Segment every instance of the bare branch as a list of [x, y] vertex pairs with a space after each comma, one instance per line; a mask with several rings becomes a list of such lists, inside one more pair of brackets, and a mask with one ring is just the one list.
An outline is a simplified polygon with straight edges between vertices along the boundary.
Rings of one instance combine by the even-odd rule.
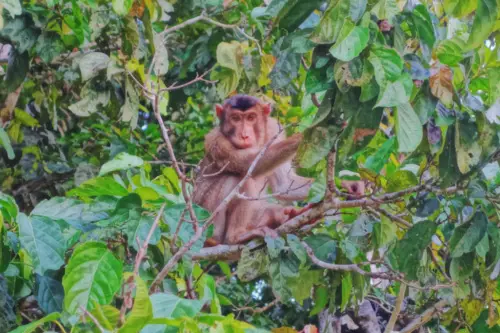
[[268, 310], [273, 307], [279, 303], [278, 299], [276, 299], [274, 300], [268, 304], [260, 308], [256, 308], [248, 306], [247, 307], [235, 308], [234, 311], [248, 311], [252, 313], [252, 314], [256, 314], [264, 312]]
[[159, 223], [163, 214], [163, 212], [166, 206], [165, 202], [161, 207], [155, 219], [153, 224], [150, 229], [147, 236], [142, 245], [139, 249], [136, 256], [135, 260], [134, 271], [134, 275], [137, 276], [139, 275], [139, 271], [140, 265], [145, 256], [147, 252], [147, 248], [151, 238]]
[[420, 327], [424, 325], [433, 318], [433, 316], [444, 308], [448, 304], [446, 300], [441, 300], [435, 304], [430, 308], [426, 310], [419, 316], [410, 322], [407, 326], [402, 329], [399, 333], [408, 333], [413, 332]]
[[401, 306], [407, 289], [405, 284], [401, 284], [400, 287], [399, 293], [396, 301], [395, 306], [388, 323], [384, 331], [384, 333], [391, 333], [398, 318], [401, 310]]
[[170, 86], [169, 87], [160, 89], [159, 92], [160, 93], [167, 91], [170, 91], [184, 88], [188, 86], [197, 82], [201, 81], [209, 83], [215, 83], [218, 81], [213, 81], [204, 79], [205, 76], [212, 71], [213, 67], [208, 70], [199, 76], [198, 73], [194, 79], [183, 84], [177, 85], [175, 83]]
[[394, 221], [401, 226], [408, 228], [412, 228], [412, 224], [403, 219], [402, 218], [390, 213], [386, 210], [380, 207], [373, 208], [371, 207], [367, 207], [368, 210], [373, 212], [377, 212], [383, 215], [384, 215]]

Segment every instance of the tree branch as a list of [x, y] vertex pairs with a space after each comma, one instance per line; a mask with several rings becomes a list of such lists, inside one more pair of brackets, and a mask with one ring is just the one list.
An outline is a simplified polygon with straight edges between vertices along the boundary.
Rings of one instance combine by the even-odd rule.
[[441, 300], [435, 304], [430, 308], [426, 310], [419, 316], [411, 321], [407, 326], [402, 329], [399, 333], [410, 333], [414, 331], [420, 327], [424, 325], [433, 318], [434, 315], [441, 310], [448, 304], [446, 300]]
[[400, 287], [399, 293], [395, 304], [395, 307], [392, 313], [388, 323], [384, 331], [384, 333], [391, 333], [398, 318], [401, 310], [401, 306], [407, 289], [405, 284], [401, 284]]

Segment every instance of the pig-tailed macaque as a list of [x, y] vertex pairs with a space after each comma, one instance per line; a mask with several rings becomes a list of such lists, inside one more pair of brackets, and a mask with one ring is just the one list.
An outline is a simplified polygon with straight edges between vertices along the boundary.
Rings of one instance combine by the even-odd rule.
[[[239, 191], [243, 196], [233, 198], [226, 208], [215, 217], [213, 238], [206, 242], [206, 247], [218, 244], [236, 244], [245, 242], [257, 237], [276, 236], [275, 228], [305, 210], [297, 210], [290, 206], [270, 203], [265, 200], [247, 200], [264, 196], [269, 186], [279, 201], [288, 203], [306, 198], [313, 180], [296, 175], [291, 162], [302, 138], [302, 134], [295, 134], [287, 138], [283, 131], [268, 148], [257, 164], [250, 177]], [[223, 105], [216, 105], [216, 112], [221, 124], [205, 136], [205, 157], [201, 163], [195, 186], [194, 202], [212, 213], [247, 173], [250, 166], [266, 143], [279, 133], [280, 126], [277, 120], [270, 117], [271, 106], [254, 97], [245, 95], [236, 95], [226, 100]]]

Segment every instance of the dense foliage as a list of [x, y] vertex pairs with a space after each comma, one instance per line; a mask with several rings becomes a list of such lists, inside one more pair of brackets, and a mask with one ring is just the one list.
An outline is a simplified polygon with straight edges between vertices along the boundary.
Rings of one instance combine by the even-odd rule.
[[[414, 331], [426, 326], [429, 332], [500, 332], [500, 232], [499, 228], [500, 140], [500, 3], [495, 0], [407, 0], [274, 0], [270, 1], [186, 0], [0, 0], [0, 281], [0, 332], [33, 332], [38, 328], [63, 332], [248, 332], [273, 329], [277, 332], [312, 331], [316, 325], [330, 332], [351, 332]], [[252, 94], [274, 104], [273, 114], [292, 132], [305, 132], [295, 162], [301, 174], [316, 178], [308, 200], [319, 204], [306, 215], [321, 218], [312, 228], [295, 219], [280, 230], [282, 237], [255, 241], [242, 247], [201, 248], [210, 231], [208, 212], [190, 202], [191, 178], [203, 154], [204, 135], [215, 125], [214, 104], [237, 92]], [[367, 184], [366, 197], [352, 198], [341, 191], [341, 180], [361, 180]], [[227, 254], [242, 253], [239, 262], [225, 260]]]

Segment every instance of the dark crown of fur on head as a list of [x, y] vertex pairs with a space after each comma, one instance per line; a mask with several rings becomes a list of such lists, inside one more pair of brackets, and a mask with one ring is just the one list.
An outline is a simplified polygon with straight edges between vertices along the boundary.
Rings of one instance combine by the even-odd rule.
[[258, 98], [251, 96], [239, 94], [234, 96], [233, 96], [226, 100], [224, 104], [224, 106], [229, 106], [233, 109], [236, 109], [241, 111], [245, 111], [253, 107], [259, 103], [260, 102]]

